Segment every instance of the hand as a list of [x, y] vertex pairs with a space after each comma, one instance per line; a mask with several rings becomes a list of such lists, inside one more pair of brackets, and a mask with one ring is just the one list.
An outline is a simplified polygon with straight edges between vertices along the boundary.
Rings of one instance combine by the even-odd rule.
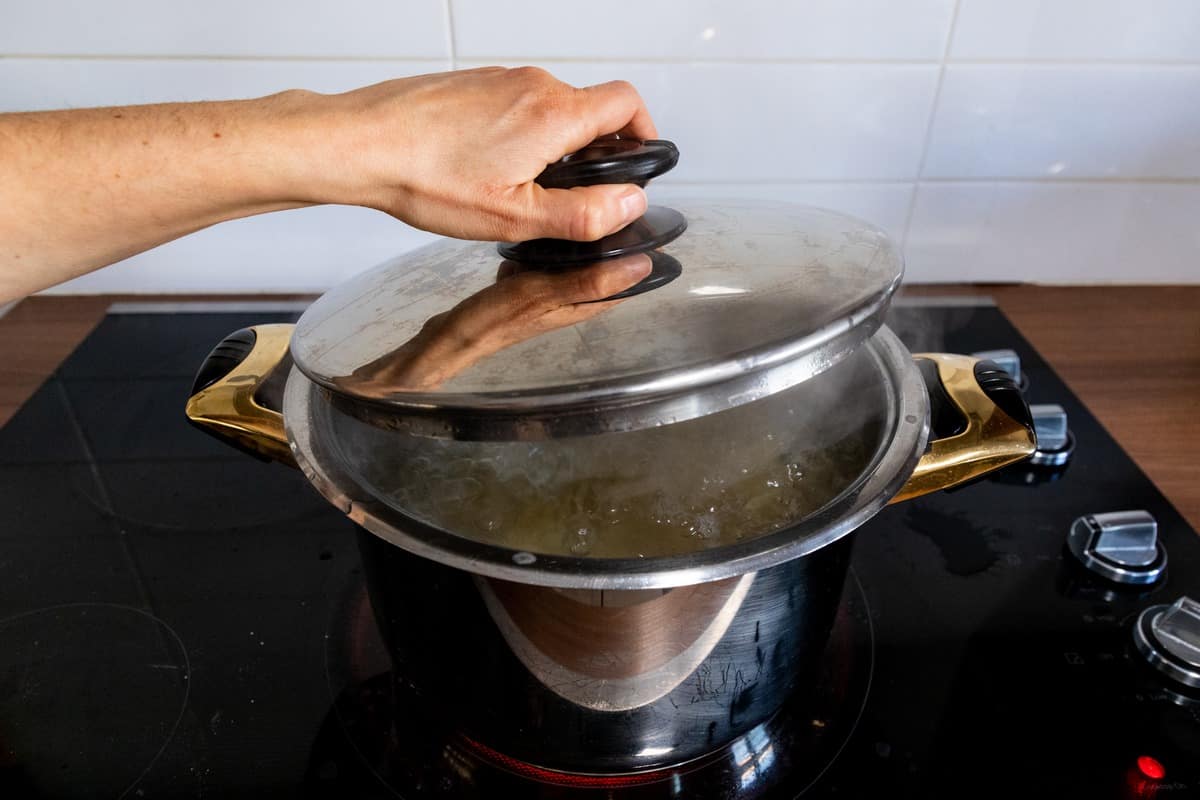
[[645, 194], [635, 185], [608, 185], [546, 190], [532, 181], [549, 164], [603, 136], [616, 133], [646, 140], [658, 136], [643, 101], [631, 85], [620, 81], [579, 89], [559, 81], [541, 69], [491, 67], [395, 80], [326, 98], [332, 144], [338, 151], [320, 166], [328, 172], [337, 163], [336, 175], [319, 175], [315, 181], [338, 180], [333, 201], [380, 209], [419, 228], [460, 238], [510, 242], [545, 237], [591, 241], [620, 229], [646, 211]]

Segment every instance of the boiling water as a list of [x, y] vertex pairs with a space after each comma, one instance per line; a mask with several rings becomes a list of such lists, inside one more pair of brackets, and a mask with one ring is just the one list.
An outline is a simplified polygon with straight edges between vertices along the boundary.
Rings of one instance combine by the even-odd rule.
[[543, 554], [603, 557], [646, 557], [697, 551], [768, 533], [806, 517], [840, 495], [866, 468], [879, 442], [883, 414], [877, 385], [850, 391], [842, 381], [837, 395], [798, 387], [761, 401], [695, 420], [641, 431], [534, 442], [459, 442], [387, 433], [348, 418], [339, 438], [351, 448], [350, 460], [370, 467], [362, 482], [381, 500], [432, 525], [470, 539]]
[[[824, 450], [772, 456], [767, 462], [735, 469], [696, 469], [652, 450], [653, 444], [620, 455], [571, 453], [572, 448], [546, 447], [514, 459], [502, 452], [473, 458], [438, 459], [436, 455], [420, 455], [395, 464], [399, 485], [392, 497], [395, 505], [432, 524], [468, 538], [541, 553], [620, 557], [665, 555], [711, 547], [772, 531], [810, 514], [838, 495], [858, 474], [868, 453], [861, 437], [849, 437]], [[698, 462], [718, 454], [695, 451]], [[598, 460], [612, 467], [598, 470]], [[679, 443], [663, 443], [664, 447], [679, 447]]]

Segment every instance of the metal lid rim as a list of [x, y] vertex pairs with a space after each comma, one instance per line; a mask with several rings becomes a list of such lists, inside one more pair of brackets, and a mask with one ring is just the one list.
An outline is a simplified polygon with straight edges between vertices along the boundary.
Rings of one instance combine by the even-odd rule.
[[456, 394], [408, 393], [402, 398], [366, 398], [347, 393], [336, 382], [314, 373], [292, 354], [296, 367], [311, 381], [351, 401], [416, 413], [477, 411], [524, 412], [536, 409], [540, 411], [559, 411], [583, 404], [618, 404], [703, 389], [751, 373], [794, 361], [886, 313], [902, 275], [884, 290], [821, 328], [802, 338], [773, 341], [756, 348], [744, 350], [702, 367], [694, 365], [649, 372], [618, 379], [566, 385], [550, 392], [534, 388], [512, 392], [476, 392]]

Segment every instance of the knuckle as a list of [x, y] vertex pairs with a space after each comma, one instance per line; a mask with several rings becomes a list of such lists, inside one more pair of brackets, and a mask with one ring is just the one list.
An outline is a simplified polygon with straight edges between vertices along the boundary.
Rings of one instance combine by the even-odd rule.
[[644, 105], [641, 95], [633, 84], [625, 80], [615, 80], [594, 88], [600, 89], [603, 95], [611, 102], [615, 102], [625, 106], [639, 107]]
[[633, 84], [626, 80], [613, 80], [610, 85], [614, 91], [633, 96], [638, 96], [638, 93]]
[[522, 67], [513, 69], [515, 83], [519, 89], [517, 102], [525, 114], [541, 120], [550, 120], [569, 112], [572, 95], [574, 91], [570, 86], [559, 81], [543, 69], [535, 67]]
[[510, 69], [508, 72], [509, 77], [519, 82], [534, 84], [544, 83], [548, 79], [552, 79], [549, 72], [539, 67], [533, 66], [522, 66]]

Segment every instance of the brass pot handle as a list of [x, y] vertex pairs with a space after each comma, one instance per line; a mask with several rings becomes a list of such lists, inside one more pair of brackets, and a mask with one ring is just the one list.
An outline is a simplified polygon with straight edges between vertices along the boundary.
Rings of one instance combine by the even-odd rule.
[[931, 440], [912, 475], [891, 502], [898, 502], [965, 483], [994, 470], [1028, 457], [1036, 450], [1036, 439], [1030, 410], [1016, 382], [994, 362], [960, 355], [944, 354], [915, 354], [914, 358], [928, 388], [931, 423]]
[[275, 460], [295, 468], [296, 464], [285, 429], [281, 408], [282, 389], [292, 365], [288, 348], [294, 324], [265, 324], [242, 329], [231, 334], [215, 347], [198, 371], [186, 409], [187, 418], [196, 427], [262, 460]]

